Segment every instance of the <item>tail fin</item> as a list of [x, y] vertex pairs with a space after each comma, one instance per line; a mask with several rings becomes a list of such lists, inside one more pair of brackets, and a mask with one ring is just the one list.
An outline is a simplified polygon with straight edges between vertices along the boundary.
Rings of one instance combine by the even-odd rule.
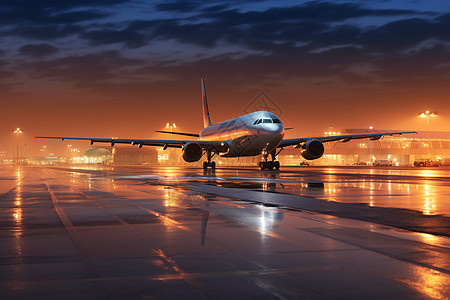
[[212, 125], [211, 120], [210, 122], [209, 110], [207, 100], [205, 83], [204, 82], [204, 78], [201, 79], [202, 97], [202, 102], [203, 114], [203, 118], [204, 128], [208, 127], [208, 126]]

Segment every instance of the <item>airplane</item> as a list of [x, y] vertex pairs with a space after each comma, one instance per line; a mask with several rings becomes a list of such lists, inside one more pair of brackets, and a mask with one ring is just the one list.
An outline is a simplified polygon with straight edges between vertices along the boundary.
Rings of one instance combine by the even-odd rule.
[[50, 137], [38, 136], [34, 138], [43, 139], [82, 140], [90, 141], [91, 146], [95, 143], [109, 143], [112, 147], [116, 144], [125, 144], [136, 145], [140, 148], [144, 146], [154, 146], [161, 147], [165, 150], [169, 147], [182, 149], [182, 157], [187, 162], [198, 162], [206, 153], [206, 159], [203, 163], [203, 169], [215, 169], [215, 162], [211, 159], [216, 155], [223, 157], [241, 157], [262, 155], [262, 161], [258, 163], [261, 170], [279, 170], [281, 164], [275, 159], [283, 149], [290, 146], [300, 149], [301, 156], [308, 160], [314, 160], [324, 156], [324, 143], [335, 141], [347, 142], [354, 139], [364, 139], [377, 140], [384, 136], [388, 136], [417, 133], [412, 131], [341, 135], [329, 136], [307, 137], [284, 139], [285, 128], [280, 119], [273, 113], [266, 111], [257, 111], [218, 123], [212, 124], [210, 117], [204, 79], [202, 77], [201, 82], [203, 118], [204, 127], [198, 134], [192, 133], [165, 131], [156, 131], [163, 133], [179, 135], [191, 137], [191, 139], [174, 140], [158, 139], [136, 139], [65, 137]]

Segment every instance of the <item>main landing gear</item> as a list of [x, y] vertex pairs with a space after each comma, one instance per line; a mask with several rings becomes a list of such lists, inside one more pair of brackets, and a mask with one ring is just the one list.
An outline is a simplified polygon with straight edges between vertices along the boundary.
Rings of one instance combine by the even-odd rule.
[[207, 161], [203, 162], [203, 170], [205, 170], [205, 171], [209, 168], [211, 168], [211, 170], [215, 170], [215, 162], [210, 160], [212, 159], [212, 157], [216, 154], [211, 152], [213, 151], [209, 150], [205, 153], [207, 154]]
[[272, 170], [274, 169], [279, 170], [280, 166], [280, 165], [279, 161], [261, 161], [263, 162], [259, 162], [259, 166], [261, 170], [266, 170], [264, 169]]
[[270, 156], [271, 154], [272, 160], [270, 161], [268, 161], [269, 152], [268, 152], [264, 150], [262, 154], [263, 156], [264, 161], [259, 162], [259, 166], [261, 170], [265, 170], [265, 169], [269, 170], [273, 170], [274, 169], [279, 170], [280, 166], [280, 162], [279, 161], [275, 161], [276, 156], [282, 151], [282, 149], [277, 153], [276, 154], [276, 149], [274, 149], [270, 151]]

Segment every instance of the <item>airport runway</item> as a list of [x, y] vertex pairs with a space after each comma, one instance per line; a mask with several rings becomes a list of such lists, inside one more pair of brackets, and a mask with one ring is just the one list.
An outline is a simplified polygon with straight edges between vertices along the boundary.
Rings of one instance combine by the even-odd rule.
[[242, 299], [254, 298], [273, 299], [450, 299], [450, 205], [448, 201], [450, 169], [330, 168], [285, 168], [280, 172], [259, 170], [255, 168], [219, 169], [213, 174], [203, 172], [200, 168], [170, 167], [1, 167], [0, 178], [0, 295], [5, 299]]

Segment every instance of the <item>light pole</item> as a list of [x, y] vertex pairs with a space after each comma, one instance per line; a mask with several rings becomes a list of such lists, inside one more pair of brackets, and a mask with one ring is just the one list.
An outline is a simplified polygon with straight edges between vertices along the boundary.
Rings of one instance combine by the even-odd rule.
[[169, 122], [168, 124], [167, 122], [166, 127], [168, 130], [170, 127], [170, 132], [173, 132], [173, 128], [176, 128], [176, 124], [174, 123], [173, 122], [171, 126]]
[[431, 155], [431, 150], [430, 133], [430, 117], [438, 115], [438, 112], [436, 111], [432, 111], [426, 110], [428, 111], [422, 112], [420, 114], [421, 117], [426, 117], [427, 119], [427, 129], [428, 143], [428, 147], [429, 153], [427, 154]]
[[13, 133], [16, 134], [16, 163], [19, 164], [19, 150], [18, 152], [19, 144], [19, 134], [23, 133], [23, 131], [19, 128], [15, 128], [17, 129], [13, 130]]
[[[166, 129], [170, 129], [171, 134], [172, 133], [174, 128], [178, 128], [177, 127], [175, 123], [169, 124], [171, 123], [166, 123]], [[173, 154], [173, 148], [170, 148], [169, 152], [168, 159], [169, 164], [172, 163], [173, 157], [174, 152]], [[166, 150], [167, 146], [166, 146], [162, 149], [165, 150]]]
[[[370, 147], [370, 161], [372, 164], [372, 166], [374, 161], [373, 158], [372, 142], [372, 141], [373, 140], [369, 139]], [[372, 133], [374, 127], [372, 126], [370, 126], [369, 129], [370, 129], [370, 133]]]
[[43, 148], [39, 151], [43, 152], [43, 155], [45, 158], [47, 146], [46, 147], [45, 145], [41, 147]]

